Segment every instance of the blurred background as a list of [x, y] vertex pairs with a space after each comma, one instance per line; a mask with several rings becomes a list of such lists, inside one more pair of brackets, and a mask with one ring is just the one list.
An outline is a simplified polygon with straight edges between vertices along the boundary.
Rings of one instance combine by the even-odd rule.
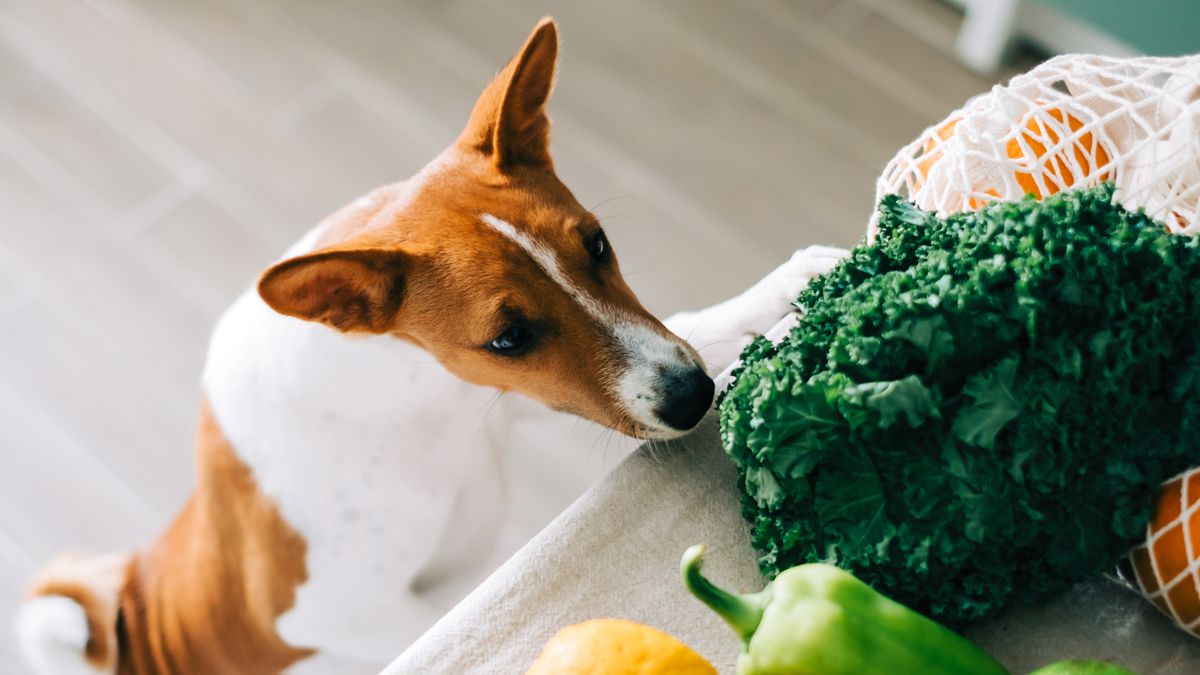
[[[1120, 31], [1130, 23], [1119, 11], [1136, 3], [1071, 3], [1031, 4], [1005, 0], [944, 4], [935, 0], [688, 0], [549, 3], [530, 0], [346, 0], [0, 0], [0, 617], [11, 617], [23, 584], [37, 567], [62, 549], [127, 549], [149, 541], [185, 500], [192, 480], [191, 442], [199, 376], [209, 330], [222, 309], [298, 236], [326, 214], [375, 186], [411, 175], [457, 135], [476, 96], [544, 13], [558, 18], [562, 37], [559, 82], [551, 105], [558, 172], [581, 200], [603, 217], [632, 288], [660, 315], [713, 303], [747, 287], [799, 247], [814, 243], [850, 246], [863, 234], [877, 173], [897, 149], [973, 95], [1035, 63], [1039, 53], [1079, 49], [1129, 53], [1156, 49]], [[553, 474], [556, 479], [521, 504], [532, 522], [546, 522], [624, 452], [597, 436], [585, 456], [518, 457], [513, 470]], [[0, 631], [0, 672], [20, 672], [7, 629]], [[1163, 51], [1195, 49], [1186, 36]], [[1195, 13], [1195, 0], [1178, 0], [1179, 11]], [[1162, 27], [1177, 34], [1200, 19]]]

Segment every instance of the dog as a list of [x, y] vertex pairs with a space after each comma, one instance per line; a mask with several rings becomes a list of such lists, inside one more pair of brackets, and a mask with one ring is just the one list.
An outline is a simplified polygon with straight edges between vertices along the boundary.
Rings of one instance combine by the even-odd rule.
[[[463, 422], [502, 391], [518, 392], [548, 406], [644, 439], [673, 439], [695, 426], [713, 405], [714, 373], [734, 360], [744, 344], [791, 313], [790, 303], [809, 278], [830, 268], [842, 254], [835, 249], [805, 248], [745, 293], [720, 305], [660, 322], [644, 309], [625, 282], [605, 231], [554, 174], [546, 111], [559, 47], [556, 25], [547, 17], [535, 27], [521, 51], [482, 92], [460, 137], [412, 178], [371, 192], [325, 219], [299, 241], [227, 310], [215, 328], [204, 372], [196, 442], [197, 486], [188, 503], [156, 542], [133, 554], [61, 557], [43, 570], [20, 610], [18, 630], [23, 652], [36, 672], [62, 674], [279, 674], [321, 652], [387, 662], [480, 580], [506, 511], [501, 475], [506, 415], [494, 410], [481, 424]], [[684, 337], [713, 345], [702, 358]]]

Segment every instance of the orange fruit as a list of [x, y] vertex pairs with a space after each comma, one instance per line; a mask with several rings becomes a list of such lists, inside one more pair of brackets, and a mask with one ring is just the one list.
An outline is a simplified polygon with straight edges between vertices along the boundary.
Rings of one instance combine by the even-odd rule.
[[[1013, 173], [1021, 190], [1039, 199], [1075, 186], [1085, 179], [1094, 178], [1090, 183], [1100, 182], [1108, 179], [1111, 158], [1107, 149], [1087, 130], [1059, 148], [1061, 126], [1065, 125], [1072, 132], [1078, 132], [1083, 126], [1083, 121], [1058, 107], [1050, 107], [1043, 112], [1059, 124], [1047, 123], [1038, 116], [1030, 116], [1016, 136], [1008, 141], [1005, 148], [1007, 158], [1019, 167]], [[942, 143], [950, 139], [960, 118], [951, 116], [926, 137], [916, 163], [910, 194], [920, 190], [934, 165], [944, 157]], [[988, 200], [979, 195], [1000, 199], [1000, 192], [994, 187], [976, 185], [971, 187], [975, 194], [967, 198], [967, 208], [980, 209]], [[1038, 185], [1038, 175], [1046, 185], [1046, 194]]]
[[[1052, 107], [1045, 110], [1045, 114], [1054, 119], [1059, 125], [1046, 124], [1038, 116], [1030, 116], [1019, 134], [1020, 140], [1015, 137], [1009, 140], [1006, 146], [1006, 155], [1025, 170], [1015, 172], [1016, 180], [1023, 190], [1039, 199], [1072, 187], [1096, 171], [1101, 171], [1109, 165], [1110, 157], [1103, 145], [1096, 141], [1091, 132], [1085, 132], [1066, 144], [1073, 151], [1074, 163], [1070, 161], [1067, 147], [1057, 147], [1060, 140], [1059, 130], [1064, 123], [1073, 132], [1077, 132], [1083, 125], [1082, 121], [1058, 107]], [[1041, 176], [1048, 192], [1043, 194], [1037, 180], [1036, 175]], [[1095, 182], [1107, 180], [1108, 173], [1103, 171]], [[1048, 150], [1054, 153], [1046, 158]], [[1073, 166], [1078, 169], [1079, 175], [1073, 170]]]
[[1200, 626], [1195, 625], [1200, 618], [1200, 580], [1192, 568], [1195, 558], [1200, 556], [1200, 549], [1189, 555], [1188, 538], [1195, 545], [1200, 542], [1200, 511], [1196, 508], [1200, 499], [1200, 467], [1195, 467], [1161, 485], [1155, 499], [1154, 513], [1144, 542], [1134, 547], [1127, 560], [1121, 564], [1123, 575], [1146, 597], [1177, 624], [1200, 638]]
[[[954, 117], [948, 119], [935, 129], [933, 136], [927, 136], [923, 144], [912, 185], [913, 194], [920, 189], [932, 168], [945, 155], [941, 145], [951, 137], [960, 118]], [[968, 209], [980, 209], [988, 201], [972, 195], [967, 201]], [[980, 190], [976, 185], [973, 189], [998, 199], [1000, 194], [994, 189], [990, 188]]]
[[914, 180], [914, 191], [918, 189], [927, 177], [934, 164], [941, 159], [944, 154], [941, 145], [951, 137], [959, 119], [955, 117], [948, 119], [933, 131], [935, 137], [927, 136], [922, 146], [922, 151], [917, 167], [917, 176]]
[[550, 639], [525, 675], [718, 675], [715, 667], [679, 640], [659, 630], [630, 621], [617, 619], [599, 619], [572, 625], [562, 629]]

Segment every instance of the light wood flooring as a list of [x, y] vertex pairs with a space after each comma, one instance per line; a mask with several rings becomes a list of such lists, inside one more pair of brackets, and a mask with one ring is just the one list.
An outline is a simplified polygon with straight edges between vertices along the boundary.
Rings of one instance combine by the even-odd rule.
[[[853, 244], [863, 233], [876, 174], [897, 148], [992, 82], [968, 73], [950, 57], [960, 14], [933, 0], [616, 0], [553, 3], [535, 0], [0, 0], [0, 625], [8, 623], [25, 579], [46, 559], [65, 548], [125, 549], [149, 540], [190, 491], [192, 422], [208, 331], [223, 307], [295, 238], [324, 215], [374, 186], [410, 175], [457, 134], [476, 95], [544, 13], [558, 18], [562, 37], [559, 81], [552, 104], [556, 161], [567, 185], [603, 216], [631, 284], [651, 309], [663, 314], [715, 302], [747, 286], [804, 244]], [[9, 632], [0, 628], [0, 673], [20, 673]], [[554, 503], [564, 505], [582, 486], [573, 483]]]

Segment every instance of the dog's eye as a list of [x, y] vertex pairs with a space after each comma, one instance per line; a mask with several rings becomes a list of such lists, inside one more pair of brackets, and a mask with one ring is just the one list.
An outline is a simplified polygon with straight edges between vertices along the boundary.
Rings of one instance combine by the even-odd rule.
[[611, 252], [609, 243], [603, 230], [599, 230], [588, 240], [587, 247], [591, 258], [598, 263], [604, 263], [610, 258]]
[[486, 346], [489, 350], [497, 354], [507, 356], [519, 356], [529, 351], [535, 342], [533, 332], [524, 326], [515, 325], [508, 328]]

